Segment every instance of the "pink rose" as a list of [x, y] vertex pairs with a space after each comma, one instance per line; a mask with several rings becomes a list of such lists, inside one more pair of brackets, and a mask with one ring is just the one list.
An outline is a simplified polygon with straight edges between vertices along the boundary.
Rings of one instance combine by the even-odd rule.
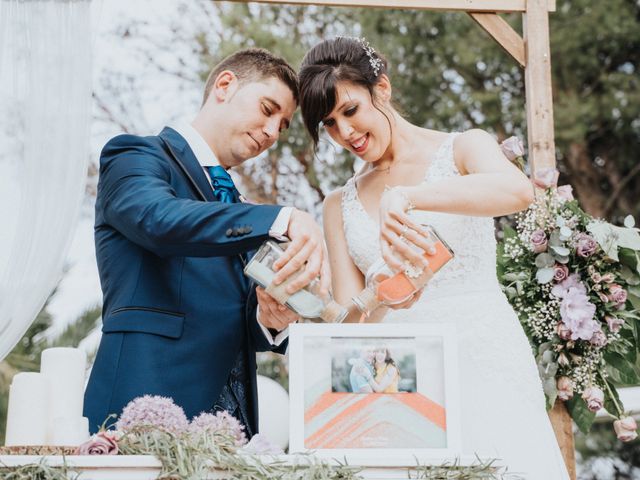
[[558, 398], [563, 401], [566, 401], [572, 398], [574, 394], [573, 388], [573, 384], [570, 378], [566, 377], [567, 376], [563, 376], [557, 379], [557, 386]]
[[589, 340], [592, 345], [596, 347], [602, 347], [606, 345], [607, 341], [606, 336], [602, 330], [597, 330], [599, 331], [594, 332], [590, 340]]
[[592, 412], [596, 412], [602, 408], [604, 404], [604, 393], [601, 389], [591, 386], [583, 391], [582, 398], [587, 404], [588, 409]]
[[604, 303], [610, 302], [608, 296], [601, 292], [597, 292], [597, 294], [600, 300]]
[[531, 244], [532, 244], [534, 253], [541, 253], [547, 250], [547, 238], [545, 232], [540, 229], [533, 232], [530, 238]]
[[499, 145], [503, 153], [510, 161], [514, 161], [515, 159], [524, 155], [524, 147], [522, 142], [517, 136], [512, 136], [505, 140]]
[[556, 169], [552, 168], [544, 168], [534, 172], [534, 176], [533, 181], [534, 185], [542, 189], [547, 189], [556, 186], [559, 175], [559, 173]]
[[566, 367], [570, 365], [570, 363], [569, 359], [564, 353], [560, 353], [558, 357], [558, 364], [563, 367]]
[[609, 290], [610, 294], [608, 295], [608, 299], [613, 303], [617, 305], [622, 305], [626, 302], [627, 298], [627, 291], [617, 284], [609, 284]]
[[101, 431], [95, 435], [89, 440], [78, 447], [75, 452], [76, 455], [118, 455], [118, 446], [114, 432]]
[[602, 276], [597, 272], [593, 272], [590, 276], [594, 283], [598, 283], [602, 281]]
[[601, 277], [601, 280], [606, 283], [613, 283], [615, 279], [615, 276], [611, 273], [607, 273]]
[[557, 187], [557, 193], [560, 198], [566, 201], [570, 201], [575, 199], [574, 198], [571, 185], [565, 185]]
[[556, 263], [554, 267], [554, 280], [557, 282], [561, 282], [568, 278], [569, 274], [569, 270], [567, 266], [562, 264]]
[[575, 242], [576, 252], [578, 256], [585, 258], [589, 257], [595, 253], [598, 247], [597, 243], [593, 237], [585, 233], [581, 233], [576, 236]]
[[615, 333], [619, 332], [621, 328], [624, 323], [624, 319], [616, 317], [610, 316], [606, 316], [605, 319], [611, 332]]
[[637, 424], [633, 417], [629, 416], [623, 416], [618, 420], [614, 421], [614, 429], [619, 440], [624, 442], [628, 442], [636, 439], [638, 435], [637, 434]]
[[564, 323], [560, 322], [557, 325], [556, 330], [559, 337], [563, 340], [569, 340], [571, 337], [571, 331]]

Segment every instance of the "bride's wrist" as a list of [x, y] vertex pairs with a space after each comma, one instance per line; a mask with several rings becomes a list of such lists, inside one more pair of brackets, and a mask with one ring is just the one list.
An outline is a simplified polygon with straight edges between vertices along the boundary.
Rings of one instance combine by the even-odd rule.
[[409, 187], [404, 187], [398, 186], [391, 189], [404, 199], [405, 205], [405, 209], [404, 207], [405, 212], [412, 210], [416, 208], [413, 202], [411, 197]]

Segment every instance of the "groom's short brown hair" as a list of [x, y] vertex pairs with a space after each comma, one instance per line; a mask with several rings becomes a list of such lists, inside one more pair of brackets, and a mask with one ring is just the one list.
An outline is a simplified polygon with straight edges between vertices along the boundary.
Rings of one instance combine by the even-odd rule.
[[298, 78], [297, 74], [293, 68], [282, 58], [277, 56], [265, 49], [259, 48], [251, 48], [238, 51], [230, 55], [214, 66], [208, 77], [205, 87], [203, 101], [203, 105], [206, 101], [217, 77], [223, 71], [228, 70], [234, 73], [241, 83], [249, 81], [258, 81], [274, 77], [282, 81], [291, 91], [297, 104], [299, 101]]

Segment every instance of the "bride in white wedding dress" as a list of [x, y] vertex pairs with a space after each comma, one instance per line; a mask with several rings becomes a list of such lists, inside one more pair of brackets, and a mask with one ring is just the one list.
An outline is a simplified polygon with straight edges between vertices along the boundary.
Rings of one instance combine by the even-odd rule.
[[[317, 145], [320, 124], [336, 142], [365, 161], [364, 166], [344, 187], [327, 196], [324, 207], [324, 225], [336, 301], [346, 304], [364, 288], [364, 276], [368, 268], [382, 256], [389, 265], [399, 271], [407, 260], [417, 267], [424, 266], [422, 257], [409, 247], [408, 241], [426, 249], [430, 246], [420, 239], [414, 214], [433, 227], [453, 249], [456, 257], [439, 271], [423, 291], [393, 310], [386, 308], [377, 309], [369, 321], [398, 322], [444, 322], [456, 325], [459, 356], [463, 453], [498, 459], [512, 473], [533, 480], [552, 480], [569, 478], [546, 411], [543, 390], [531, 348], [516, 315], [500, 289], [496, 274], [496, 243], [492, 218], [525, 209], [533, 199], [533, 189], [527, 178], [505, 158], [495, 140], [484, 131], [472, 130], [458, 134], [423, 129], [407, 122], [392, 106], [386, 60], [360, 39], [341, 37], [318, 44], [305, 55], [300, 74], [300, 97], [304, 123]], [[417, 211], [408, 216], [407, 211], [414, 206]], [[357, 321], [357, 315], [352, 314], [348, 320]]]

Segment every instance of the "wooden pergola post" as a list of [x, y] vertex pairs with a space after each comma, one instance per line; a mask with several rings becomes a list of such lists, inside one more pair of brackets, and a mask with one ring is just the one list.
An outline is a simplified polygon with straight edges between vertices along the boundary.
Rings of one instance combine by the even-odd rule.
[[[533, 177], [539, 169], [556, 167], [555, 152], [548, 13], [555, 10], [555, 0], [253, 0], [260, 3], [356, 7], [367, 7], [393, 9], [456, 11], [467, 13], [498, 42], [500, 46], [524, 68], [525, 74], [526, 106], [528, 138], [528, 155]], [[564, 404], [558, 400], [549, 415], [572, 480], [576, 479], [575, 456], [572, 422]], [[517, 33], [498, 13], [514, 12], [523, 14], [523, 36]], [[230, 0], [245, 3], [248, 0]]]

